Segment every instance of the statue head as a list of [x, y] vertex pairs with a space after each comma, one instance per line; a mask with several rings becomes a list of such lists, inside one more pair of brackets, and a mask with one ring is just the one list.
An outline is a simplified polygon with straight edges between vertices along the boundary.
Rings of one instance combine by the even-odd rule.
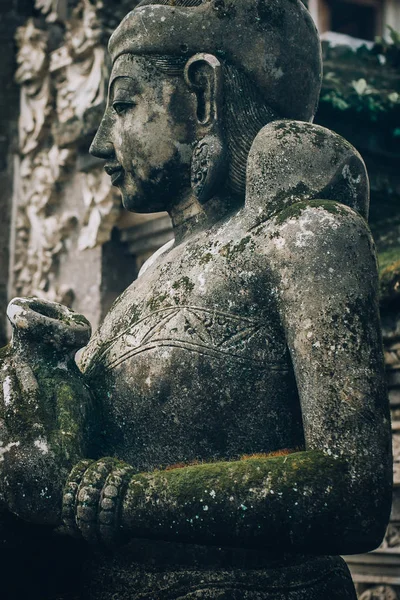
[[319, 39], [314, 23], [300, 0], [143, 0], [123, 20], [110, 39], [109, 48], [113, 65], [110, 81], [108, 106], [90, 152], [107, 160], [106, 169], [116, 186], [120, 188], [126, 208], [140, 213], [171, 209], [173, 204], [194, 196], [202, 205], [218, 193], [244, 199], [247, 155], [259, 130], [270, 121], [283, 118], [312, 121], [317, 106], [321, 77], [321, 59]]

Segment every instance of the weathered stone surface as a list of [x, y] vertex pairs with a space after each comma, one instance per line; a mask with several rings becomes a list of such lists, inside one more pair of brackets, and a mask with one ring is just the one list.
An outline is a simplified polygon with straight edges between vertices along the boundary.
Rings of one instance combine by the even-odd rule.
[[[312, 119], [320, 82], [320, 58], [317, 34], [300, 2], [201, 2], [197, 0], [144, 2], [125, 19], [111, 40], [113, 63], [106, 112], [90, 151], [106, 161], [105, 169], [129, 210], [141, 212], [169, 211], [176, 238], [142, 269], [140, 277], [122, 293], [79, 358], [81, 373], [66, 358], [77, 345], [77, 329], [87, 331], [87, 321], [59, 305], [32, 299], [11, 304], [15, 334], [11, 346], [2, 353], [4, 381], [14, 396], [3, 395], [3, 507], [29, 521], [52, 524], [95, 545], [79, 592], [82, 598], [235, 598], [311, 600], [356, 598], [354, 587], [339, 553], [365, 552], [381, 543], [390, 512], [391, 478], [390, 427], [378, 309], [378, 280], [373, 242], [366, 222], [369, 189], [364, 164], [352, 146], [325, 129], [290, 118]], [[43, 494], [46, 478], [52, 482]]]
[[[174, 9], [170, 9], [171, 3], [165, 0], [156, 3], [167, 7], [154, 9], [152, 1], [139, 2], [138, 9], [128, 14], [109, 41], [109, 49], [113, 62], [123, 54], [147, 55], [158, 54], [183, 56], [187, 58], [205, 50], [239, 67], [249, 74], [264, 96], [266, 103], [279, 114], [292, 118], [309, 120], [315, 112], [321, 78], [321, 51], [314, 22], [306, 9], [298, 2], [283, 0], [276, 2], [253, 2], [249, 0], [177, 2]], [[152, 35], [146, 35], [146, 28], [151, 29]]]
[[13, 328], [12, 342], [2, 350], [1, 386], [2, 390], [1, 423], [1, 500], [11, 512], [31, 521], [54, 525], [59, 521], [62, 484], [68, 471], [68, 462], [72, 466], [83, 454], [90, 451], [90, 441], [94, 424], [91, 420], [93, 408], [89, 392], [74, 363], [74, 354], [89, 338], [91, 330], [89, 322], [83, 317], [74, 313], [65, 307], [42, 300], [17, 298], [10, 302], [7, 313]]

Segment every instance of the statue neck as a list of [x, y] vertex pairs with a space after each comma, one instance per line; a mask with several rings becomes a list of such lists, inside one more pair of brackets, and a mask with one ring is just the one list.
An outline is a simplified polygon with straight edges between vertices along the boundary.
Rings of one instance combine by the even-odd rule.
[[197, 199], [191, 194], [168, 211], [172, 220], [176, 243], [180, 243], [192, 235], [198, 232], [209, 228], [215, 223], [239, 208], [241, 203], [241, 199], [230, 194], [223, 194], [215, 196], [202, 205]]

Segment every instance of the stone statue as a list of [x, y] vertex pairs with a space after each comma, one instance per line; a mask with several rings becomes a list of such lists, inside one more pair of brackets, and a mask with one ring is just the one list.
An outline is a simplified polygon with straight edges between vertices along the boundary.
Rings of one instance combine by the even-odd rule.
[[[11, 344], [2, 351], [1, 490], [4, 511], [87, 540], [94, 546], [85, 565], [80, 593], [84, 599], [166, 599], [343, 600], [357, 597], [346, 565], [338, 555], [370, 551], [381, 542], [389, 516], [391, 496], [390, 432], [378, 312], [376, 258], [367, 223], [369, 188], [364, 163], [353, 147], [336, 134], [311, 123], [316, 108], [321, 75], [320, 49], [316, 29], [300, 0], [144, 0], [125, 18], [109, 41], [112, 61], [108, 105], [90, 152], [106, 161], [105, 168], [128, 210], [142, 212], [169, 211], [176, 237], [145, 264], [138, 278], [116, 301], [101, 327], [89, 341], [90, 327], [85, 318], [57, 304], [32, 298], [12, 300], [7, 311], [14, 330]], [[74, 352], [87, 344], [76, 362]]]

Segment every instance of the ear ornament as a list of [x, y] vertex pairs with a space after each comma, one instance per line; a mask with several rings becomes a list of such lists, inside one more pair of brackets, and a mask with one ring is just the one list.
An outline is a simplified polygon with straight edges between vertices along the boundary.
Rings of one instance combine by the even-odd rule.
[[222, 66], [215, 56], [203, 53], [199, 53], [190, 58], [185, 67], [184, 75], [186, 83], [191, 91], [196, 95], [197, 107], [197, 128], [199, 140], [196, 144], [192, 153], [191, 174], [191, 186], [194, 195], [202, 205], [218, 192], [218, 188], [226, 177], [226, 152], [222, 134], [221, 122], [218, 113], [222, 103]]
[[223, 175], [225, 171], [226, 158], [222, 142], [218, 136], [214, 135], [208, 135], [197, 143], [192, 154], [191, 175], [191, 186], [194, 194], [201, 204], [205, 202], [214, 195], [223, 179]]

